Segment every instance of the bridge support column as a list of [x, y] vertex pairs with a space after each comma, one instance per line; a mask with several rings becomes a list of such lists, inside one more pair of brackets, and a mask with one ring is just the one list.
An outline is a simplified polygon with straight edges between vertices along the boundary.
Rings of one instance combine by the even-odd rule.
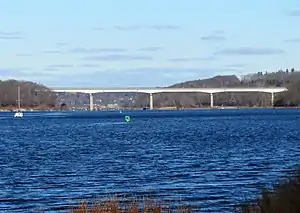
[[271, 107], [274, 107], [274, 92], [272, 92], [271, 95]]
[[90, 111], [93, 111], [94, 106], [93, 105], [93, 95], [94, 94], [90, 93]]
[[153, 110], [153, 93], [149, 93], [149, 106], [150, 110]]
[[214, 104], [213, 93], [210, 93], [210, 107], [213, 108], [214, 106]]

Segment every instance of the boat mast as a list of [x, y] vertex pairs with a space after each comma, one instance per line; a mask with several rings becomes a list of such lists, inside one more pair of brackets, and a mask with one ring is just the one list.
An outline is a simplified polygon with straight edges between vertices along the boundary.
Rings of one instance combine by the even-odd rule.
[[18, 107], [19, 111], [21, 107], [20, 104], [20, 86], [18, 86]]

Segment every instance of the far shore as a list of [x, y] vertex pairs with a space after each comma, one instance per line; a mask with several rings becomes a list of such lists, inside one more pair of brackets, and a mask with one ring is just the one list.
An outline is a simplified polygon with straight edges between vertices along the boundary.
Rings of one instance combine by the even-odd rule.
[[[255, 106], [251, 107], [247, 106], [216, 106], [212, 108], [210, 107], [185, 107], [181, 108], [171, 107], [164, 107], [154, 108], [154, 110], [198, 110], [219, 109], [265, 109], [269, 108], [278, 109], [296, 109], [300, 108], [300, 106], [296, 106], [276, 107], [278, 106], [272, 107], [263, 107]], [[87, 108], [70, 108], [66, 109], [54, 108], [41, 107], [38, 107], [34, 108], [22, 108], [21, 111], [26, 112], [48, 111], [89, 111], [89, 109]], [[143, 108], [100, 108], [98, 109], [96, 108], [92, 111], [108, 111], [131, 110], [144, 110]], [[0, 112], [13, 112], [18, 111], [18, 108], [14, 107], [0, 107]], [[146, 111], [150, 110], [149, 108], [145, 109]]]

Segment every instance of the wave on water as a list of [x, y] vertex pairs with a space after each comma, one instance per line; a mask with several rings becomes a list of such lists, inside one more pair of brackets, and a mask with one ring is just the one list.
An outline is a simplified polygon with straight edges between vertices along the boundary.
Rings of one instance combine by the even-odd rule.
[[[121, 113], [118, 111], [92, 111], [94, 112], [86, 111], [82, 112], [82, 111], [47, 112], [25, 112], [23, 119], [29, 118], [32, 119], [38, 118], [53, 119], [92, 119], [120, 119], [124, 120], [124, 116], [129, 116], [136, 119], [161, 118], [180, 118], [184, 117], [186, 118], [191, 117], [195, 118], [196, 117], [207, 118], [214, 117], [212, 118], [221, 117], [233, 117], [248, 116], [259, 117], [263, 115], [269, 115], [275, 117], [279, 115], [298, 116], [300, 115], [300, 111], [296, 109], [292, 110], [286, 109], [277, 110], [273, 109], [227, 109], [225, 110], [206, 109], [202, 110], [182, 110], [177, 111], [163, 110], [141, 111], [124, 111]], [[13, 113], [0, 113], [0, 119], [13, 119]]]
[[90, 111], [82, 112], [63, 112], [61, 117], [75, 119], [89, 119], [102, 118], [115, 119], [124, 118], [127, 114], [133, 118], [165, 118], [188, 117], [220, 117], [229, 116], [233, 117], [246, 116], [252, 116], [259, 117], [262, 115], [272, 115], [270, 116], [287, 115], [291, 116], [294, 115], [300, 115], [300, 110], [285, 110], [263, 109], [228, 109], [224, 110], [212, 109], [204, 109], [202, 110], [181, 110], [177, 111], [169, 110], [163, 110], [141, 111], [124, 111], [121, 113], [118, 111], [98, 111], [88, 112]]
[[61, 112], [52, 112], [48, 113], [42, 113], [43, 116], [58, 117], [66, 117], [67, 115], [67, 113]]
[[127, 123], [123, 122], [99, 122], [95, 123], [89, 125], [91, 126], [100, 126], [115, 125], [124, 125]]
[[[52, 212], [56, 209], [70, 205], [69, 201], [85, 200], [89, 202], [98, 196], [105, 197], [109, 194], [133, 194], [139, 197], [150, 196], [163, 202], [180, 200], [181, 204], [185, 202], [204, 212], [232, 212], [234, 204], [243, 202], [247, 199], [255, 199], [262, 187], [274, 182], [286, 171], [290, 171], [299, 160], [300, 138], [299, 128], [300, 110], [245, 109], [237, 110], [144, 111], [102, 112], [25, 112], [22, 119], [13, 119], [13, 113], [0, 113], [0, 122], [0, 152], [1, 166], [0, 181], [3, 186], [0, 207], [0, 212], [34, 212], [33, 206], [39, 206], [44, 212]], [[129, 125], [124, 119], [127, 115], [131, 117]]]

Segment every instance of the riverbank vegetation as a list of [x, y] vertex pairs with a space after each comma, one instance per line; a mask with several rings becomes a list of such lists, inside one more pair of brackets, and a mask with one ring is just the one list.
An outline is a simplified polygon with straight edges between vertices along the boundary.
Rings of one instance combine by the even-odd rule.
[[172, 207], [172, 205], [163, 205], [152, 200], [145, 200], [142, 202], [140, 202], [135, 199], [130, 200], [125, 202], [121, 202], [116, 199], [108, 199], [108, 200], [100, 202], [93, 203], [89, 205], [87, 202], [83, 202], [79, 203], [76, 207], [71, 207], [68, 212], [71, 213], [171, 213], [169, 212], [176, 213], [191, 213], [192, 211], [191, 207], [182, 206]]
[[[298, 169], [288, 177], [273, 185], [272, 189], [263, 189], [257, 200], [244, 204], [236, 206], [233, 210], [234, 213], [240, 212], [245, 213], [300, 213], [300, 169]], [[77, 206], [69, 208], [68, 212], [71, 213], [141, 213], [179, 213], [183, 213], [200, 212], [194, 210], [189, 206], [179, 206], [175, 207], [171, 205], [163, 205], [152, 200], [146, 200], [143, 202], [139, 202], [135, 199], [129, 200], [121, 202], [116, 199], [108, 199], [104, 201], [89, 204], [86, 202], [80, 202]]]
[[278, 183], [273, 185], [272, 189], [263, 189], [258, 199], [254, 202], [242, 205], [236, 207], [235, 212], [250, 213], [300, 213], [300, 169], [298, 169], [289, 177], [283, 180]]

